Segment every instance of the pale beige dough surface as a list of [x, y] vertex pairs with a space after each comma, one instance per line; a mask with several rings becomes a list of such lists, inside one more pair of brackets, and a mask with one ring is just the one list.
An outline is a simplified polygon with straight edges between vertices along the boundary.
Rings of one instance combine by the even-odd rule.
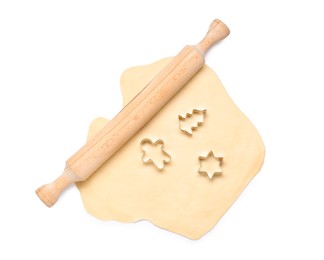
[[[134, 222], [138, 220], [145, 219], [160, 227], [193, 239], [197, 239], [213, 228], [246, 186], [261, 168], [264, 158], [264, 147], [261, 139], [256, 129], [235, 105], [228, 95], [214, 72], [205, 65], [202, 70], [140, 131], [96, 172], [89, 179], [84, 182], [77, 183], [86, 210], [95, 217], [104, 220], [115, 220], [123, 222]], [[120, 79], [125, 106], [170, 60], [166, 59], [149, 65], [132, 68], [125, 71]], [[159, 139], [163, 140], [165, 150], [171, 157], [171, 162], [165, 165], [163, 170], [159, 170], [152, 164], [144, 164], [142, 160], [143, 153], [139, 143], [146, 138], [150, 138], [153, 142]], [[215, 176], [210, 180], [207, 175], [197, 173], [200, 166], [199, 156], [206, 156], [210, 150], [223, 155], [222, 169], [224, 173]], [[179, 129], [179, 115], [185, 116], [187, 112], [191, 113], [193, 109], [206, 109], [204, 123], [194, 130], [192, 136], [186, 134]], [[99, 117], [91, 124], [88, 139], [103, 127], [108, 120]]]

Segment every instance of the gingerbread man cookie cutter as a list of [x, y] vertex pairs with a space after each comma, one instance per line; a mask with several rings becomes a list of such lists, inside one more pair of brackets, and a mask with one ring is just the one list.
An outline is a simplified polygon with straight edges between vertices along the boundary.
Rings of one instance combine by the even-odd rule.
[[[142, 157], [142, 161], [146, 164], [152, 164], [159, 170], [163, 170], [165, 165], [171, 162], [171, 155], [166, 152], [164, 146], [164, 141], [161, 139], [159, 139], [154, 142], [149, 138], [145, 138], [141, 141], [140, 146], [141, 148], [143, 153]], [[161, 147], [157, 150], [160, 152], [154, 151], [147, 151], [150, 149], [144, 149], [147, 144], [152, 147]]]

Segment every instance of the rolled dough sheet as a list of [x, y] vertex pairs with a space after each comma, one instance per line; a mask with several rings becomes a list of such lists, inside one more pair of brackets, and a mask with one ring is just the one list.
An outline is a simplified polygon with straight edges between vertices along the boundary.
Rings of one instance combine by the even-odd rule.
[[[77, 183], [86, 210], [92, 215], [101, 220], [116, 220], [122, 222], [135, 222], [139, 220], [147, 220], [159, 227], [174, 232], [192, 239], [198, 239], [213, 228], [247, 185], [260, 169], [264, 159], [264, 147], [258, 132], [248, 119], [236, 106], [230, 98], [216, 75], [206, 64], [183, 88], [176, 96], [165, 105], [153, 119], [149, 122], [134, 136], [112, 157], [105, 163], [86, 181]], [[149, 65], [131, 68], [125, 71], [121, 78], [121, 87], [125, 105], [140, 92], [143, 87], [171, 60], [165, 59]], [[149, 139], [153, 142], [159, 139], [163, 140], [165, 152], [171, 157], [171, 161], [164, 165], [163, 170], [159, 170], [153, 163], [149, 164], [142, 161], [143, 151], [140, 145], [143, 139]], [[223, 154], [222, 169], [223, 173], [210, 179], [206, 174], [198, 173], [201, 163], [198, 156], [205, 156], [210, 152]], [[206, 109], [203, 122], [193, 131], [191, 136], [180, 130], [179, 125], [179, 115], [185, 117], [187, 113], [192, 113], [193, 109]], [[109, 120], [102, 118], [98, 118], [93, 121], [90, 127], [88, 139], [95, 135]]]

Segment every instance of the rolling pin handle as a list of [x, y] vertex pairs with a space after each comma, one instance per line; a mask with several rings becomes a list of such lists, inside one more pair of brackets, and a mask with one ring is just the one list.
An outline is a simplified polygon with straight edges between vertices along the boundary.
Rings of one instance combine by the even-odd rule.
[[40, 199], [46, 206], [51, 207], [55, 204], [59, 197], [62, 191], [68, 187], [68, 186], [76, 181], [77, 181], [74, 174], [69, 170], [65, 169], [61, 176], [60, 176], [54, 181], [52, 183], [46, 184], [40, 187], [35, 191], [37, 195]]
[[221, 20], [217, 19], [215, 19], [210, 25], [207, 33], [203, 40], [196, 45], [194, 46], [203, 54], [201, 55], [205, 55], [205, 54], [211, 46], [227, 37], [230, 33], [230, 31], [226, 24], [224, 24]]

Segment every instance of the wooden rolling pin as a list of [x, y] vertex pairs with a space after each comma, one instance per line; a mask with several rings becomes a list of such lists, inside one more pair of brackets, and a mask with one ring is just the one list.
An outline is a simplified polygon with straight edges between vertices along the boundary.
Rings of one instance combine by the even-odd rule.
[[85, 180], [93, 173], [110, 157], [151, 119], [181, 88], [201, 69], [204, 63], [204, 56], [206, 52], [212, 45], [228, 36], [230, 32], [227, 26], [221, 21], [216, 19], [212, 22], [204, 39], [196, 45], [192, 46], [186, 46], [135, 98], [131, 101], [90, 141], [86, 144], [71, 157], [67, 160], [64, 172], [54, 182], [42, 186], [35, 191], [40, 199], [49, 207], [53, 206], [57, 200], [61, 192], [72, 183]]

